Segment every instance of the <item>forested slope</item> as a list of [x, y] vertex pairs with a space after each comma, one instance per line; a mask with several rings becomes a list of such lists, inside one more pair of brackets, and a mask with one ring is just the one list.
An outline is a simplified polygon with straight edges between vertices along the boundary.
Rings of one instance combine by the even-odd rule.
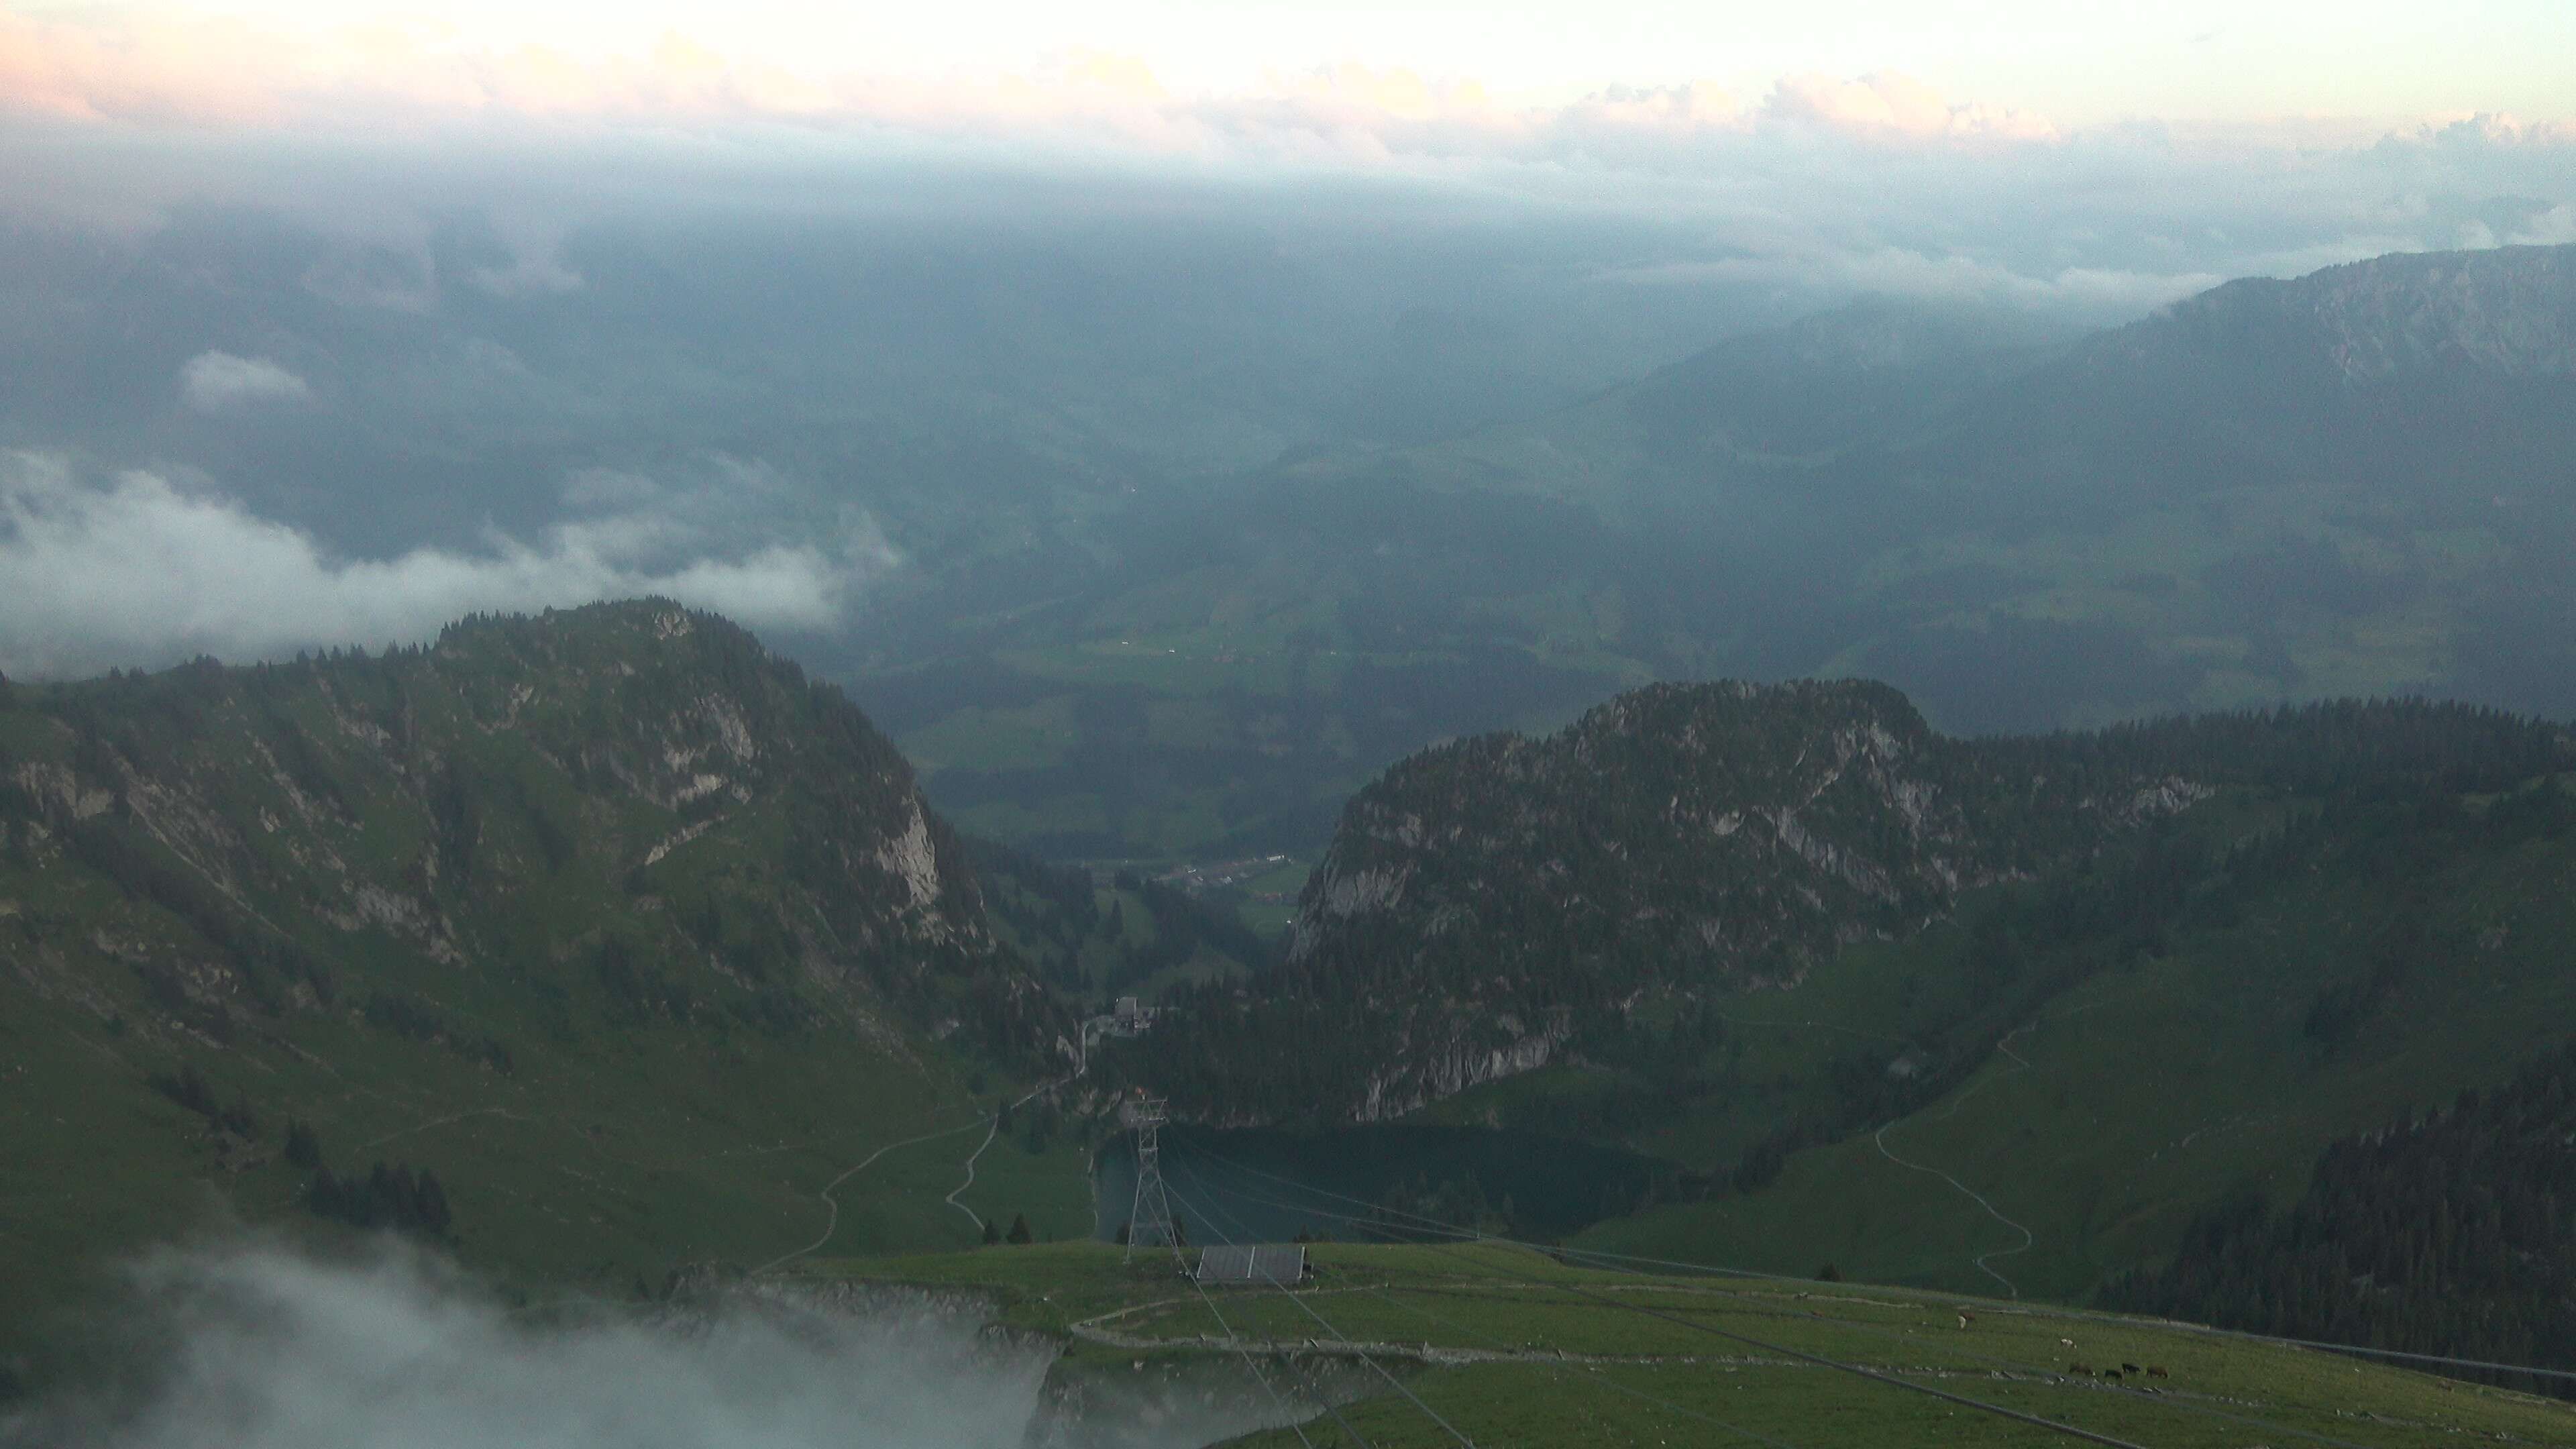
[[1795, 989], [1723, 1001], [1725, 1035], [1688, 1094], [1650, 1097], [1621, 1127], [1709, 1176], [1597, 1238], [1644, 1251], [1808, 1272], [1829, 1261], [1855, 1276], [2062, 1297], [2086, 1297], [2111, 1275], [2169, 1260], [2197, 1218], [2245, 1195], [2294, 1202], [2329, 1144], [2503, 1081], [2576, 1031], [2576, 795], [2560, 780], [2489, 793], [2340, 794], [2299, 810], [2222, 795], [2174, 824], [2153, 847], [2083, 876], [2000, 891], [1913, 940], [1849, 950]]
[[[0, 1116], [0, 1262], [13, 1314], [53, 1299], [105, 1255], [224, 1215], [406, 1227], [450, 1238], [474, 1261], [546, 1277], [586, 1276], [623, 1290], [690, 1259], [785, 1252], [824, 1228], [815, 1189], [877, 1143], [975, 1119], [1004, 1082], [1054, 1074], [1071, 1017], [996, 937], [964, 848], [924, 805], [905, 761], [852, 704], [721, 619], [650, 601], [455, 625], [429, 647], [8, 689], [0, 717], [0, 1029], [13, 1108]], [[932, 1194], [915, 1205], [843, 1213], [844, 1245], [970, 1240], [975, 1226]]]
[[1361, 796], [1309, 890], [1293, 959], [1248, 990], [1202, 992], [1121, 1067], [1172, 1090], [1177, 1109], [1210, 1121], [1328, 1122], [1396, 1115], [1558, 1133], [1650, 1151], [1670, 1164], [1644, 1194], [1606, 1202], [1587, 1240], [1674, 1258], [2063, 1297], [2090, 1295], [2109, 1275], [2168, 1260], [2196, 1217], [2248, 1190], [2289, 1201], [2331, 1141], [2503, 1079], [2576, 1031], [2576, 755], [2561, 725], [2409, 700], [2331, 704], [2027, 738], [1945, 740], [1876, 685], [1642, 690], [1549, 740], [1473, 740], [1416, 757]]
[[1724, 1031], [1720, 1003], [1789, 987], [1852, 949], [1909, 942], [1974, 899], [1983, 937], [1913, 990], [1902, 1025], [1922, 1068], [1897, 1080], [1917, 1092], [1976, 1062], [2013, 1015], [2127, 954], [2156, 949], [2176, 915], [2255, 872], [2272, 837], [2331, 807], [2340, 819], [2442, 809], [2467, 794], [2517, 790], [2576, 761], [2562, 729], [2491, 712], [2415, 703], [2325, 705], [2029, 738], [1958, 740], [1936, 734], [1893, 689], [1857, 682], [1652, 687], [1622, 696], [1546, 740], [1497, 735], [1440, 747], [1400, 764], [1354, 799], [1305, 893], [1290, 962], [1249, 996], [1199, 1000], [1191, 1031], [1155, 1046], [1147, 1070], [1188, 1110], [1239, 1121], [1294, 1101], [1326, 1117], [1384, 1117], [1561, 1061], [1636, 1062], [1664, 1094], [1699, 1092]]
[[[2509, 1363], [2576, 1364], [2576, 1232], [2569, 1231], [2576, 1199], [2576, 1044], [2539, 1061], [2507, 1083], [2336, 1142], [2319, 1161], [2303, 1195], [2277, 1208], [2248, 1191], [2194, 1222], [2170, 1262], [2117, 1276], [2103, 1295], [2110, 1306], [2270, 1333]], [[2522, 1375], [2500, 1375], [2496, 1381], [2533, 1388]]]

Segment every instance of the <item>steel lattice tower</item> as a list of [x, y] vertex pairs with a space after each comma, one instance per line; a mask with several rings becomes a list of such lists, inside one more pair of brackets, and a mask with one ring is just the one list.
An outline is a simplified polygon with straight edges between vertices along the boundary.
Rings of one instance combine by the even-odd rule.
[[1129, 1225], [1126, 1261], [1132, 1261], [1136, 1247], [1146, 1242], [1149, 1231], [1170, 1248], [1176, 1260], [1180, 1257], [1180, 1244], [1174, 1227], [1168, 1191], [1159, 1166], [1159, 1128], [1166, 1121], [1164, 1100], [1146, 1097], [1140, 1089], [1121, 1110], [1124, 1124], [1135, 1134], [1136, 1180]]

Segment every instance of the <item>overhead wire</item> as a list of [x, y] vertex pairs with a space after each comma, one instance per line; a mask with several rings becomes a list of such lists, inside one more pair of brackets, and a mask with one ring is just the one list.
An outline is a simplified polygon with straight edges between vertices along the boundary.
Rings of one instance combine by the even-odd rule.
[[1910, 1392], [2112, 1449], [2145, 1449], [2133, 1442], [1926, 1384], [1917, 1383], [1861, 1365], [1770, 1342], [1638, 1304], [1627, 1303], [1566, 1283], [1553, 1284], [1505, 1269], [1506, 1273], [1537, 1286], [1554, 1287], [1623, 1311], [1634, 1312], [1679, 1326]]
[[[1283, 1413], [1292, 1413], [1285, 1398], [1260, 1370], [1248, 1347], [1244, 1346], [1211, 1297], [1194, 1274], [1189, 1277], [1193, 1289], [1215, 1318], [1230, 1344], [1234, 1346], [1252, 1377], [1266, 1392]], [[1292, 1418], [1288, 1425], [1304, 1449], [1314, 1449], [1299, 1419]], [[1354, 1438], [1359, 1438], [1356, 1430], [1344, 1424]], [[1361, 1439], [1364, 1447], [1368, 1441]]]
[[[1316, 1384], [1291, 1355], [1284, 1355], [1288, 1366], [1305, 1385], [1309, 1393], [1339, 1427], [1364, 1449], [1374, 1449], [1370, 1442], [1342, 1413], [1339, 1407]], [[1189, 1274], [1190, 1284], [1244, 1358], [1248, 1368], [1253, 1364], [1250, 1354], [1194, 1273]], [[1284, 1399], [1255, 1368], [1252, 1374], [1285, 1410]], [[1300, 1423], [1293, 1422], [1289, 1425], [1303, 1446], [1312, 1449], [1312, 1443]]]
[[[1573, 1375], [1562, 1363], [1546, 1366], [1579, 1382], [1592, 1384], [1777, 1449], [1796, 1449], [1787, 1442], [1633, 1387], [1606, 1375]], [[1361, 1289], [1400, 1309], [1455, 1331], [1503, 1347], [1512, 1347], [1493, 1334], [1457, 1323], [1418, 1305], [1409, 1303], [1382, 1289], [1362, 1283]], [[1210, 1190], [1209, 1211], [1216, 1211], [1214, 1193], [1219, 1190], [1202, 1179], [1194, 1168], [1184, 1167], [1191, 1180]], [[1241, 1229], [1241, 1221], [1226, 1213], [1226, 1220]]]
[[[1244, 1345], [1195, 1273], [1186, 1273], [1186, 1277], [1197, 1295], [1209, 1310], [1254, 1377], [1284, 1412], [1288, 1411], [1285, 1399], [1256, 1366], [1248, 1347]], [[1287, 1366], [1304, 1384], [1310, 1396], [1363, 1449], [1374, 1449], [1373, 1445], [1342, 1413], [1340, 1409], [1295, 1360], [1293, 1355], [1285, 1355]], [[1305, 1449], [1313, 1449], [1313, 1445], [1302, 1424], [1292, 1419], [1289, 1426]]]
[[[1925, 1395], [1966, 1408], [2037, 1428], [2047, 1428], [2050, 1433], [2101, 1445], [2108, 1449], [2147, 1449], [2131, 1439], [2117, 1439], [2109, 1434], [2095, 1434], [2091, 1429], [2013, 1408], [1930, 1385], [1920, 1385], [1892, 1374], [1882, 1374], [1866, 1364], [1855, 1364], [1819, 1354], [1809, 1354], [1801, 1348], [1791, 1348], [1783, 1343], [1773, 1343], [1709, 1323], [1704, 1323], [1633, 1302], [1626, 1302], [1584, 1289], [1581, 1284], [1555, 1284], [1566, 1292], [1627, 1312], [1639, 1312], [1647, 1317], [1689, 1329], [1694, 1333], [1705, 1333], [1753, 1348], [1761, 1348], [1767, 1354], [1775, 1354], [1847, 1374], [1918, 1395]], [[1439, 1225], [1451, 1235], [1488, 1240], [1500, 1240], [1452, 1225]]]
[[[2102, 1385], [2087, 1379], [2088, 1387], [2195, 1416], [2222, 1420], [2341, 1449], [2373, 1449], [2358, 1442], [2303, 1429], [2258, 1416], [2243, 1414], [2125, 1384]], [[1227, 1189], [1252, 1201], [1293, 1212], [1302, 1212], [1347, 1223], [1396, 1243], [1407, 1243], [1387, 1227], [1352, 1215], [1321, 1210], [1271, 1198], [1236, 1187]], [[2001, 1369], [2027, 1373], [2055, 1382], [2072, 1383], [2072, 1378], [1958, 1344], [1945, 1351]], [[1836, 1327], [1855, 1333], [1904, 1341], [1909, 1337], [1897, 1329], [1837, 1319]], [[1455, 1250], [1467, 1244], [1414, 1243], [1408, 1244], [1474, 1264], [1476, 1260], [1465, 1258]], [[1482, 1234], [1474, 1240], [1501, 1246], [1525, 1246], [1513, 1241]], [[2113, 1319], [2110, 1323], [2134, 1329], [2140, 1325]], [[1539, 1283], [1543, 1280], [1522, 1278], [1524, 1282]], [[1435, 1318], [1425, 1310], [1414, 1310]], [[1870, 1302], [1890, 1301], [1872, 1298]]]
[[[2192, 1335], [2416, 1363], [2525, 1375], [2539, 1379], [2576, 1382], [2576, 1370], [2564, 1369], [2271, 1334], [2165, 1318], [2145, 1319], [2071, 1307], [2017, 1301], [1998, 1310], [2054, 1320], [2130, 1328], [2146, 1323]], [[1318, 1196], [1367, 1208], [1374, 1214], [1414, 1220], [1421, 1231], [1442, 1233], [1461, 1240], [1507, 1244], [1563, 1258], [1809, 1285], [1813, 1279], [1747, 1267], [1678, 1260], [1563, 1245], [1543, 1244], [1465, 1229], [1263, 1171], [1204, 1148], [1191, 1149], [1239, 1171]], [[1895, 1290], [1847, 1283], [1845, 1292], [1887, 1300], [1900, 1291], [1918, 1299], [1985, 1308], [1990, 1301], [1932, 1290]], [[1331, 1217], [1316, 1208], [1294, 1209]]]
[[[1476, 1449], [1473, 1439], [1448, 1421], [1357, 1344], [1332, 1324], [1297, 1293], [1284, 1285], [1273, 1281], [1269, 1284], [1349, 1348], [1365, 1365], [1373, 1370], [1417, 1409], [1457, 1440], [1466, 1449]], [[1195, 1202], [1191, 1202], [1191, 1211], [1213, 1227], [1212, 1215], [1200, 1214]], [[1231, 1242], [1220, 1232], [1219, 1239]], [[1178, 1197], [1177, 1189], [1170, 1189]]]
[[[1249, 1349], [1243, 1343], [1194, 1272], [1186, 1276], [1194, 1291], [1216, 1320], [1228, 1341], [1236, 1350], [1251, 1375], [1283, 1413], [1291, 1412], [1285, 1398], [1260, 1370]], [[1312, 1441], [1305, 1432], [1301, 1422], [1292, 1418], [1288, 1425], [1304, 1449], [1313, 1449]], [[1344, 1423], [1343, 1427], [1365, 1446], [1368, 1442], [1359, 1436], [1357, 1430]], [[1336, 1410], [1335, 1419], [1341, 1418]]]

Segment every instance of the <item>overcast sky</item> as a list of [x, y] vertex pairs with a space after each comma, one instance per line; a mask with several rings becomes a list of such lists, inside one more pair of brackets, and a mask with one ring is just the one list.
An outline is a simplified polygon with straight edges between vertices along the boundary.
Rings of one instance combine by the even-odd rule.
[[[422, 634], [450, 615], [658, 587], [782, 628], [845, 628], [883, 582], [991, 544], [1062, 495], [1137, 471], [1210, 477], [1316, 445], [1398, 442], [1570, 401], [1741, 332], [1868, 293], [2042, 315], [2055, 326], [2111, 326], [2234, 276], [2289, 276], [2386, 252], [2576, 241], [2576, 3], [1816, 0], [1800, 3], [1068, 4], [450, 3], [410, 10], [315, 0], [0, 0], [0, 616], [0, 668], [47, 673]], [[583, 479], [645, 480], [605, 502]]]
[[1185, 0], [971, 0], [967, 3], [822, 6], [778, 0], [579, 0], [575, 3], [450, 0], [437, 6], [348, 4], [327, 0], [213, 0], [155, 5], [93, 0], [19, 0], [17, 32], [0, 49], [0, 86], [54, 91], [47, 103], [130, 102], [149, 89], [164, 103], [238, 111], [348, 85], [448, 106], [484, 98], [457, 78], [477, 64], [513, 71], [507, 87], [530, 106], [577, 104], [605, 64], [683, 84], [729, 66], [785, 104], [791, 91], [836, 80], [1017, 82], [1039, 92], [1070, 85], [1193, 100], [1277, 92], [1326, 67], [1391, 76], [1371, 99], [1398, 108], [1427, 103], [1408, 89], [1503, 105], [1558, 105], [1609, 87], [1700, 83], [1740, 104], [1758, 101], [1780, 78], [1904, 73], [1965, 104], [2037, 112], [2064, 126], [2141, 116], [2192, 121], [2334, 116], [2381, 123], [2490, 110], [2563, 121], [2573, 104], [2564, 59], [2576, 51], [2576, 9], [2558, 0], [2494, 0], [2438, 6], [2410, 0], [1770, 0], [1677, 5], [1654, 0], [1460, 0], [1384, 4]]

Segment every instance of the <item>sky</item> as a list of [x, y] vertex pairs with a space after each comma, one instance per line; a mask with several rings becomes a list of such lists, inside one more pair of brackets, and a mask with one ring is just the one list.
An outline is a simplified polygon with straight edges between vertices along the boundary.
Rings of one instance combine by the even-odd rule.
[[2563, 57], [2576, 53], [2576, 8], [2554, 0], [2494, 0], [2439, 6], [2416, 0], [2165, 0], [1816, 0], [1802, 4], [1546, 0], [1380, 4], [1124, 0], [817, 6], [780, 0], [545, 3], [469, 0], [432, 7], [256, 0], [139, 4], [110, 0], [21, 0], [0, 10], [0, 99], [25, 112], [277, 123], [356, 98], [416, 117], [495, 107], [558, 114], [617, 104], [638, 117], [704, 117], [711, 87], [742, 107], [798, 114], [987, 111], [1028, 124], [1067, 109], [1214, 103], [1333, 90], [1344, 100], [1406, 114], [1516, 112], [1615, 91], [1693, 87], [1708, 115], [1757, 108], [1784, 83], [1809, 89], [1871, 77], [1901, 77], [1952, 106], [2064, 128], [2143, 118], [2199, 124], [2329, 120], [2386, 126], [2488, 113], [2544, 122], [2576, 119]]
[[[2576, 3], [2392, 0], [1807, 0], [1794, 4], [1539, 0], [1415, 3], [612, 3], [0, 0], [0, 618], [0, 670], [53, 676], [190, 656], [273, 657], [309, 643], [420, 638], [457, 613], [663, 590], [781, 629], [862, 633], [871, 598], [1052, 517], [1063, 477], [1236, 475], [1303, 448], [1398, 443], [1563, 404], [1746, 332], [1867, 295], [1991, 309], [2078, 328], [2116, 325], [2236, 276], [2291, 276], [2384, 253], [2576, 241]], [[978, 471], [998, 438], [1035, 460], [997, 485]]]

